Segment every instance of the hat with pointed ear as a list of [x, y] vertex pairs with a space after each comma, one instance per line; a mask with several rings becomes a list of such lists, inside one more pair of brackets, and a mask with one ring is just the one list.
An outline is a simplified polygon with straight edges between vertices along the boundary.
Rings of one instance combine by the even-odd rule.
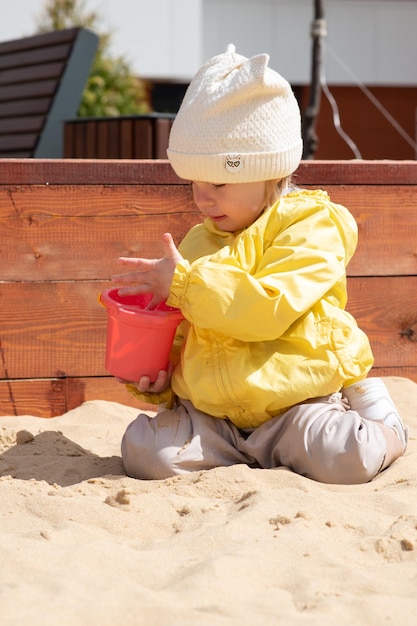
[[297, 169], [302, 153], [301, 120], [299, 106], [288, 82], [279, 74], [268, 67], [269, 55], [262, 54], [249, 58], [237, 54], [234, 45], [230, 44], [223, 53], [212, 58], [201, 67], [189, 85], [171, 130], [167, 154], [174, 171], [183, 179], [219, 183], [251, 182], [285, 178]]

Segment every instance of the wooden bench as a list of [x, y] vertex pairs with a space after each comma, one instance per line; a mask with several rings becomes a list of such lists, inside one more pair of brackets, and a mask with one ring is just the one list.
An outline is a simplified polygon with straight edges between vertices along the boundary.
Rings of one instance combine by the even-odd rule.
[[0, 157], [33, 157], [58, 158], [63, 156], [63, 122], [67, 119], [75, 117], [98, 45], [98, 37], [89, 30], [82, 28], [73, 28], [0, 43]]
[[[172, 231], [177, 244], [185, 233], [200, 217], [193, 203], [189, 185], [176, 177], [167, 161], [149, 160], [145, 161], [0, 159], [0, 247], [2, 254], [0, 282], [0, 414], [33, 414], [46, 417], [61, 414], [86, 400], [97, 399], [112, 400], [133, 405], [137, 402], [120, 384], [107, 375], [104, 367], [106, 311], [97, 301], [98, 293], [109, 286], [110, 276], [118, 270], [115, 261], [119, 255], [155, 257], [160, 255], [160, 238], [163, 232]], [[326, 188], [333, 200], [349, 207], [359, 224], [359, 243], [357, 252], [348, 268], [349, 308], [370, 338], [376, 359], [374, 374], [406, 376], [417, 382], [417, 162], [308, 161], [301, 164], [295, 179], [300, 186]]]

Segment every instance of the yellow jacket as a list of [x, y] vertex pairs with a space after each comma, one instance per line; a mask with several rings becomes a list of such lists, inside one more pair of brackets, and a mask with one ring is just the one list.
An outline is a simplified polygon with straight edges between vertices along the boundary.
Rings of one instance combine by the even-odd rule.
[[185, 237], [179, 248], [185, 260], [177, 264], [167, 304], [181, 309], [186, 321], [180, 326], [175, 349], [181, 344], [179, 358], [171, 382], [173, 391], [178, 397], [190, 400], [196, 408], [218, 418], [228, 418], [239, 428], [256, 427], [284, 410], [309, 398], [330, 394], [365, 377], [374, 362], [368, 339], [345, 308], [347, 298], [345, 269], [357, 245], [357, 225], [347, 209], [331, 202], [326, 192], [294, 190], [280, 199], [245, 230], [235, 233], [221, 232], [209, 218], [193, 228]]

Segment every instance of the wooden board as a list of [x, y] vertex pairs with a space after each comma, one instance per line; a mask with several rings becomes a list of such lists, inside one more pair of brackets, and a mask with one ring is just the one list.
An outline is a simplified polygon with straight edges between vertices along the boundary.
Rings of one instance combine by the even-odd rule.
[[[160, 251], [160, 236], [170, 230], [178, 243], [189, 228], [201, 218], [192, 201], [190, 185], [176, 176], [166, 161], [101, 161], [0, 159], [0, 248], [3, 260], [0, 272], [0, 414], [58, 415], [84, 401], [102, 398], [136, 406], [137, 401], [106, 372], [104, 365], [107, 317], [105, 309], [98, 304], [98, 293], [110, 286], [109, 279], [119, 269], [116, 264], [117, 256], [157, 256]], [[417, 162], [383, 163], [346, 162], [338, 163], [310, 162], [300, 165], [299, 176], [312, 188], [325, 187], [334, 201], [348, 206], [358, 223], [359, 233], [358, 249], [348, 268], [348, 308], [370, 339], [375, 358], [373, 374], [406, 376], [417, 381]]]
[[128, 392], [125, 385], [118, 383], [113, 377], [81, 377], [74, 378], [31, 379], [0, 381], [0, 415], [31, 415], [46, 418], [55, 417], [75, 408], [84, 402], [95, 400], [102, 400], [116, 402], [127, 406], [136, 407], [140, 410], [155, 410], [155, 406], [146, 403], [142, 403]]
[[[1, 344], [3, 362], [0, 366], [2, 378], [43, 378], [69, 376], [90, 376], [105, 375], [104, 360], [107, 316], [105, 308], [98, 304], [98, 293], [111, 285], [104, 282], [71, 281], [67, 282], [39, 282], [17, 283], [13, 282], [0, 284], [0, 298], [2, 305], [0, 309]], [[359, 325], [369, 336], [378, 366], [407, 367], [417, 364], [417, 277], [381, 277], [377, 278], [352, 278], [349, 283], [349, 294], [348, 309], [357, 320]]]
[[[114, 160], [56, 159], [39, 158], [35, 159], [0, 159], [0, 180], [2, 184], [45, 184], [46, 180], [51, 184], [103, 184], [116, 186], [127, 184], [184, 184], [185, 181], [176, 176], [167, 160], [128, 160], [118, 159]], [[404, 185], [417, 185], [417, 170], [416, 161], [365, 161], [357, 160], [335, 161], [319, 161], [314, 160], [301, 162], [293, 178], [296, 185], [328, 188], [330, 186], [373, 185], [377, 188], [382, 185], [393, 185], [397, 187]]]
[[[135, 255], [152, 256], [158, 252], [162, 232], [171, 231], [178, 243], [191, 226], [202, 219], [193, 203], [189, 186], [147, 185], [128, 186], [60, 185], [25, 185], [17, 187], [8, 186], [0, 187], [0, 241], [7, 267], [3, 277], [8, 279], [29, 277], [39, 279], [96, 277], [108, 278], [114, 270], [114, 260], [121, 255]], [[385, 185], [378, 188], [377, 202], [375, 187], [355, 185], [351, 187], [329, 186], [328, 191], [333, 200], [349, 207], [358, 224], [359, 240], [357, 251], [348, 268], [348, 276], [360, 276], [412, 275], [417, 273], [417, 246], [414, 187], [407, 185], [397, 188]]]
[[[61, 415], [67, 411], [75, 408], [84, 402], [95, 400], [111, 401], [137, 408], [138, 413], [142, 410], [157, 410], [154, 405], [142, 403], [128, 392], [125, 386], [119, 383], [112, 377], [83, 377], [79, 378], [47, 379], [43, 380], [36, 379], [4, 381], [0, 379], [0, 416], [21, 415], [32, 415], [42, 418], [50, 418]], [[417, 383], [417, 366], [411, 367], [372, 368], [371, 376], [393, 376], [406, 377]]]

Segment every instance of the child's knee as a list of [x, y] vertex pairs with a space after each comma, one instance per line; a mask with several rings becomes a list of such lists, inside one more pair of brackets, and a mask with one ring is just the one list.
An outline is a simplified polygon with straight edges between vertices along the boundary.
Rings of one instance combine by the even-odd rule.
[[351, 412], [347, 412], [342, 418], [330, 436], [329, 432], [323, 433], [323, 437], [312, 446], [316, 453], [312, 478], [322, 482], [334, 484], [360, 484], [368, 482], [376, 476], [382, 467], [386, 453], [386, 443], [381, 431], [376, 424], [359, 418]]
[[301, 405], [294, 415], [289, 413], [287, 427], [279, 445], [280, 460], [295, 471], [316, 481], [333, 484], [357, 484], [369, 482], [382, 468], [387, 450], [385, 438], [378, 424], [361, 418], [355, 411], [348, 410], [335, 398], [330, 402]]
[[179, 414], [175, 411], [164, 411], [153, 418], [141, 413], [128, 427], [122, 439], [121, 446], [122, 461], [127, 475], [141, 479], [163, 479], [181, 473], [176, 465], [179, 449], [189, 436], [187, 425]]

